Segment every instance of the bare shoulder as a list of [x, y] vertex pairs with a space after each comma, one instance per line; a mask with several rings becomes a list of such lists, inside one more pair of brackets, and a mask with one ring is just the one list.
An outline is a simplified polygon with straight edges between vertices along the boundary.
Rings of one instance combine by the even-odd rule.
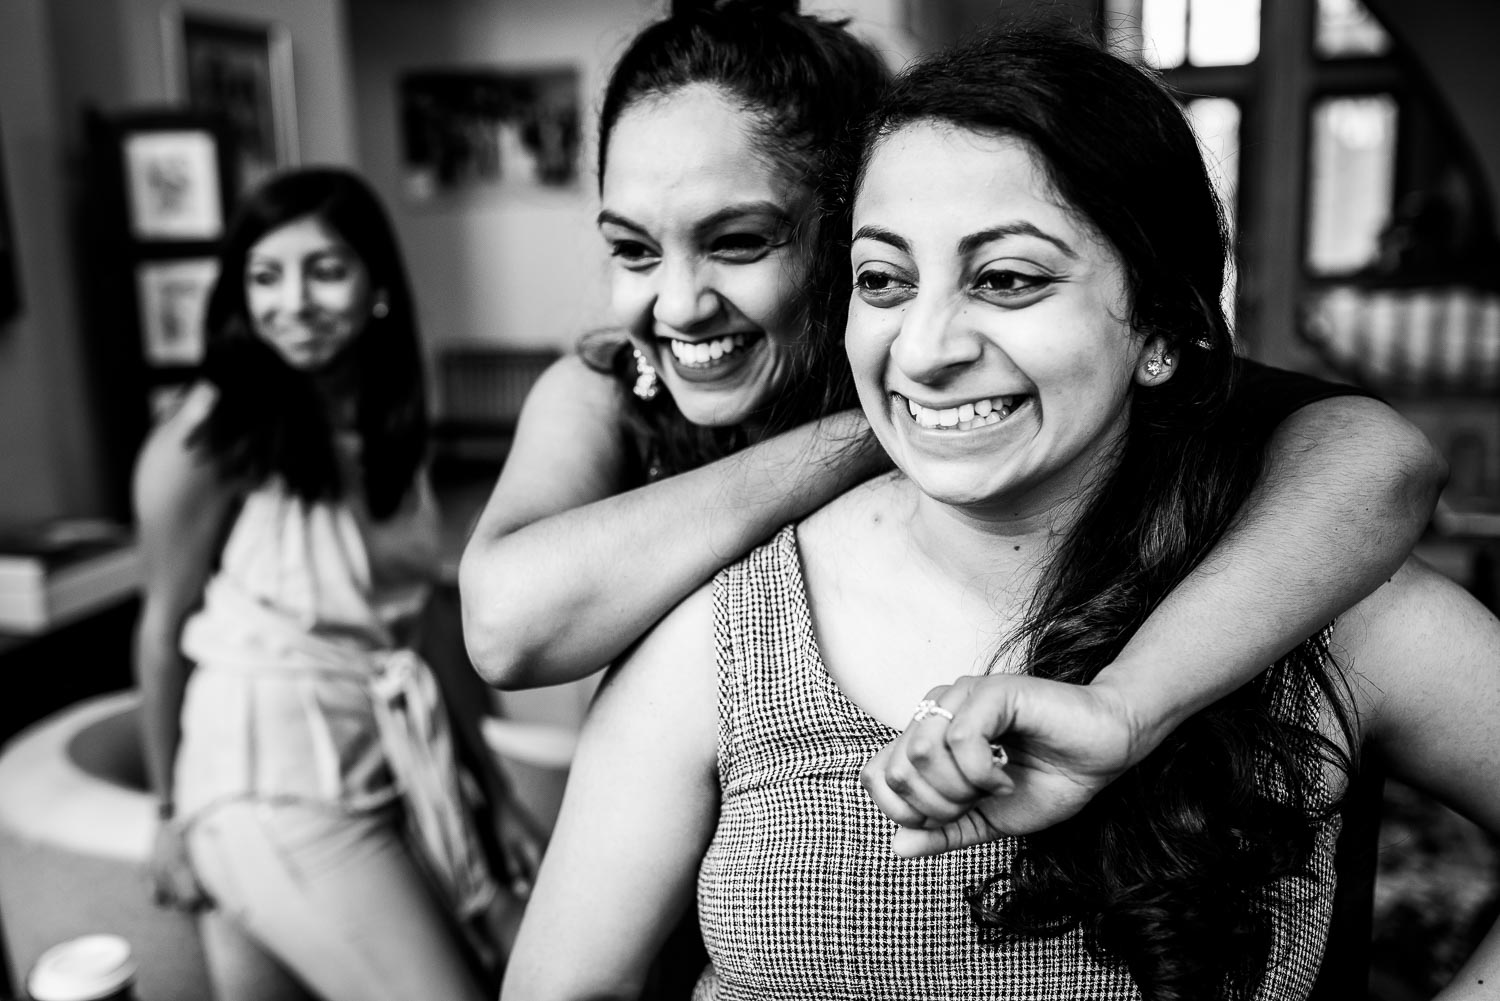
[[481, 547], [535, 521], [617, 494], [627, 485], [629, 445], [625, 430], [626, 401], [617, 380], [591, 369], [575, 355], [560, 357], [540, 376], [524, 402], [509, 454], [474, 535]]
[[622, 406], [624, 389], [613, 377], [590, 368], [576, 353], [567, 353], [556, 360], [538, 378], [527, 399], [527, 407], [531, 406], [533, 401], [567, 403], [589, 407], [608, 407], [612, 410]]
[[1490, 831], [1500, 831], [1500, 755], [1496, 755], [1494, 720], [1500, 716], [1500, 620], [1464, 589], [1416, 559], [1410, 559], [1390, 580], [1341, 619], [1334, 635], [1348, 664], [1362, 737], [1381, 755], [1394, 777], [1433, 796]]
[[716, 653], [713, 632], [713, 586], [711, 582], [698, 588], [663, 617], [608, 673], [597, 696], [595, 712], [669, 712], [674, 726], [687, 726], [712, 747], [717, 692]]
[[591, 369], [578, 356], [571, 354], [559, 358], [543, 372], [528, 394], [521, 411], [510, 463], [526, 470], [528, 477], [549, 476], [549, 471], [572, 481], [582, 474], [592, 478], [619, 461], [627, 403], [623, 387], [611, 376]]
[[1345, 658], [1356, 680], [1355, 695], [1362, 712], [1369, 713], [1377, 726], [1382, 717], [1422, 711], [1424, 706], [1436, 709], [1449, 693], [1461, 698], [1461, 692], [1494, 676], [1500, 661], [1500, 621], [1466, 589], [1413, 555], [1385, 583], [1338, 619], [1333, 638], [1336, 650]]
[[913, 509], [914, 497], [910, 482], [897, 472], [889, 472], [872, 478], [850, 489], [804, 519], [798, 526], [798, 542], [805, 561], [821, 562], [838, 559], [840, 554], [867, 553], [899, 529]]
[[145, 518], [164, 509], [187, 508], [232, 490], [219, 477], [206, 450], [192, 440], [207, 418], [217, 398], [217, 390], [208, 382], [199, 382], [192, 385], [152, 429], [137, 459], [133, 480], [133, 493], [138, 516]]
[[223, 478], [206, 446], [194, 440], [216, 401], [216, 391], [205, 382], [191, 387], [175, 409], [165, 415], [151, 433], [137, 461], [132, 487], [138, 537], [146, 566], [146, 607], [153, 622], [164, 615], [171, 621], [196, 601], [204, 579], [213, 563], [222, 532], [243, 488]]

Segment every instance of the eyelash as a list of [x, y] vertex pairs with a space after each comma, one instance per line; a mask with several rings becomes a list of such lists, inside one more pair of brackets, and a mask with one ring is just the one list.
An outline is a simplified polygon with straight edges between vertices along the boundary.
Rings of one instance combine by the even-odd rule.
[[[351, 269], [345, 262], [326, 262], [312, 265], [307, 272], [312, 281], [326, 283], [337, 283], [349, 280]], [[269, 286], [279, 283], [282, 278], [282, 272], [274, 269], [249, 270], [248, 281], [254, 285]]]
[[644, 244], [638, 241], [628, 240], [610, 241], [609, 247], [611, 257], [621, 262], [623, 266], [631, 270], [640, 270], [650, 266], [659, 257]]
[[[710, 244], [708, 253], [726, 263], [745, 264], [757, 262], [773, 251], [787, 245], [789, 239], [754, 233], [731, 233], [715, 237]], [[620, 239], [609, 242], [609, 255], [628, 269], [639, 271], [647, 270], [660, 260], [660, 254], [641, 241]]]
[[[1020, 297], [1039, 290], [1053, 283], [1055, 279], [1050, 276], [1023, 273], [1007, 269], [993, 269], [982, 272], [974, 281], [974, 287], [990, 294], [1008, 297]], [[1015, 281], [1017, 285], [1009, 289], [983, 288], [985, 282], [1001, 277]]]
[[[1028, 274], [1007, 269], [989, 269], [976, 276], [971, 287], [974, 292], [984, 297], [1012, 302], [1023, 299], [1048, 287], [1057, 280], [1051, 276]], [[860, 272], [855, 279], [853, 291], [868, 303], [880, 307], [895, 305], [914, 293], [915, 284], [904, 280], [891, 272], [872, 268]], [[985, 287], [999, 279], [1015, 284], [1010, 288]], [[874, 288], [871, 279], [886, 283], [880, 288]]]
[[734, 233], [721, 236], [712, 241], [711, 251], [734, 262], [747, 263], [759, 260], [772, 251], [786, 245], [790, 241], [756, 233]]
[[[872, 268], [860, 272], [855, 276], [854, 287], [855, 294], [869, 304], [881, 307], [895, 305], [898, 296], [908, 296], [911, 285], [889, 272]], [[883, 287], [875, 288], [870, 280], [876, 280], [883, 283]]]

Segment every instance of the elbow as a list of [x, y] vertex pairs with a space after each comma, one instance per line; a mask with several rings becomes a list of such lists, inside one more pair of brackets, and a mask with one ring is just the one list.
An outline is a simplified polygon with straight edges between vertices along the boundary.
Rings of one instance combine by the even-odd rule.
[[464, 616], [464, 640], [470, 661], [474, 669], [486, 684], [499, 690], [514, 690], [534, 687], [540, 684], [530, 669], [533, 659], [523, 655], [513, 633], [502, 625], [491, 621], [491, 617], [479, 616], [471, 617], [466, 605]]
[[1399, 471], [1396, 487], [1397, 503], [1425, 522], [1431, 517], [1439, 497], [1449, 480], [1450, 468], [1446, 457], [1424, 434], [1414, 427], [1408, 427], [1402, 439], [1394, 445], [1392, 467]]
[[534, 687], [545, 682], [537, 676], [538, 657], [527, 626], [527, 616], [517, 611], [522, 607], [518, 596], [505, 586], [496, 586], [492, 577], [483, 587], [474, 579], [478, 576], [469, 557], [466, 553], [460, 564], [459, 587], [464, 643], [472, 666], [485, 683], [498, 690], [512, 690]]

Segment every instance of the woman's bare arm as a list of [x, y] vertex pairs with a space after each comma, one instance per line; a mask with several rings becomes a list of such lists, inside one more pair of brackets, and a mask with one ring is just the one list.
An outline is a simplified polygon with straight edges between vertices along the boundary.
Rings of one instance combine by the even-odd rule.
[[[1492, 838], [1500, 837], [1500, 741], [1495, 720], [1500, 717], [1500, 620], [1460, 586], [1413, 558], [1384, 585], [1338, 621], [1332, 645], [1337, 660], [1352, 671], [1352, 688], [1364, 737], [1395, 778], [1425, 792], [1471, 820]], [[1492, 999], [1500, 985], [1500, 923], [1495, 923], [1437, 998], [1447, 1001]]]
[[570, 772], [561, 812], [506, 971], [501, 997], [542, 1001], [625, 999], [638, 997], [651, 960], [691, 898], [698, 867], [712, 837], [718, 813], [716, 683], [710, 588], [703, 587], [670, 613], [604, 682], [586, 723]]
[[623, 388], [568, 356], [544, 373], [525, 403], [510, 458], [463, 554], [459, 576], [468, 653], [482, 676], [498, 688], [521, 688], [561, 683], [583, 677], [607, 665], [690, 592], [787, 522], [804, 515], [887, 464], [882, 452], [863, 435], [864, 419], [855, 413], [840, 414], [779, 436], [707, 466], [640, 487], [626, 489]]
[[142, 734], [147, 775], [154, 792], [165, 801], [170, 801], [172, 768], [180, 733], [180, 715], [184, 688], [190, 667], [179, 648], [180, 633], [187, 615], [200, 603], [205, 584], [214, 563], [225, 520], [235, 501], [234, 491], [219, 478], [204, 452], [189, 445], [188, 438], [206, 416], [213, 401], [213, 389], [204, 384], [193, 388], [180, 408], [153, 431], [139, 455], [133, 475], [133, 495], [139, 544], [145, 567], [144, 601], [136, 635], [134, 669], [142, 697]]
[[1132, 734], [1126, 766], [1140, 760], [1188, 716], [1250, 680], [1287, 651], [1372, 592], [1401, 565], [1426, 526], [1448, 473], [1444, 459], [1418, 430], [1385, 405], [1364, 397], [1342, 396], [1313, 403], [1291, 414], [1273, 433], [1266, 470], [1234, 526], [1192, 574], [1168, 596], [1091, 686], [1094, 695], [1115, 701]]

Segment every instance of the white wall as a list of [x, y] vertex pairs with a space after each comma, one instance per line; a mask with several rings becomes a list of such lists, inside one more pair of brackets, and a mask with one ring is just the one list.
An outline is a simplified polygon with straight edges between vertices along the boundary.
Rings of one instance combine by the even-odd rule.
[[[350, 0], [349, 22], [360, 129], [360, 163], [392, 209], [412, 274], [429, 348], [452, 343], [497, 343], [517, 347], [568, 347], [583, 331], [607, 322], [607, 262], [594, 226], [597, 203], [593, 142], [598, 100], [610, 69], [634, 32], [666, 8], [657, 0]], [[477, 67], [510, 69], [570, 65], [579, 68], [585, 140], [577, 188], [471, 191], [423, 202], [402, 191], [397, 113], [397, 79], [406, 71]], [[858, 31], [901, 62], [912, 53], [900, 24], [898, 0], [820, 0], [806, 4], [810, 11], [858, 14]]]

